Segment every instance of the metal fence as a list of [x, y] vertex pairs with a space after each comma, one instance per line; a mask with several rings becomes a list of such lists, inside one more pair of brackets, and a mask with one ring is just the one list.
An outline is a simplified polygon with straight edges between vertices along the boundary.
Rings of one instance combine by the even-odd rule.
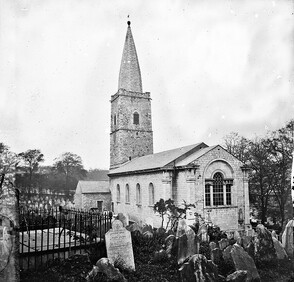
[[21, 269], [28, 269], [37, 268], [50, 260], [57, 258], [64, 259], [75, 253], [83, 253], [92, 246], [105, 240], [105, 234], [111, 227], [112, 213], [103, 213], [80, 210], [70, 209], [55, 208], [48, 210], [44, 209], [24, 210], [20, 210], [20, 228], [19, 232], [20, 252], [20, 265]]

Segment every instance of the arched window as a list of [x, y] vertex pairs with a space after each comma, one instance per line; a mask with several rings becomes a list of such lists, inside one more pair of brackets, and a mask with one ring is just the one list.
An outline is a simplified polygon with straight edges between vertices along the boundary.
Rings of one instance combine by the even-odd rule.
[[149, 186], [149, 203], [150, 207], [152, 205], [153, 207], [154, 203], [154, 187], [152, 183], [150, 183]]
[[116, 118], [116, 114], [115, 113], [113, 119], [113, 123], [115, 126], [117, 122]]
[[120, 186], [121, 185], [117, 184], [117, 189], [116, 187], [117, 196], [116, 194], [117, 198], [117, 202], [120, 202]]
[[137, 205], [141, 205], [141, 192], [140, 185], [141, 184], [137, 183], [136, 188], [136, 201]]
[[133, 115], [133, 124], [139, 124], [139, 115], [136, 111]]
[[224, 205], [224, 194], [223, 177], [221, 173], [218, 172], [214, 174], [213, 181], [213, 205], [217, 206], [218, 205]]
[[205, 187], [205, 205], [207, 206], [211, 206], [211, 196], [210, 187], [211, 189], [210, 185], [211, 186], [210, 184], [206, 184]]
[[130, 193], [129, 186], [127, 183], [125, 189], [126, 189], [125, 192], [125, 199], [126, 203], [130, 203]]

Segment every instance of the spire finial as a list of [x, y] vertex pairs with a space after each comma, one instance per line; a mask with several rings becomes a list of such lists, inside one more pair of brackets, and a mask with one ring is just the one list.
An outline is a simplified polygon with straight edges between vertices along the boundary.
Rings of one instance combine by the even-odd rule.
[[[131, 22], [128, 20], [127, 23], [129, 27], [131, 23]], [[127, 17], [129, 20], [129, 15]]]

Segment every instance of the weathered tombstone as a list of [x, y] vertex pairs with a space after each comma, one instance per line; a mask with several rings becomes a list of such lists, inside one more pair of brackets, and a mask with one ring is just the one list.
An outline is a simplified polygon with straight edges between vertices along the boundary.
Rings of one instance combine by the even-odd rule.
[[293, 244], [294, 244], [293, 240], [293, 236], [294, 220], [290, 220], [287, 224], [284, 231], [282, 235], [282, 244], [285, 249], [285, 250], [289, 257], [293, 257], [294, 255], [294, 248]]
[[274, 237], [273, 236], [273, 241], [277, 256], [277, 259], [282, 260], [288, 257], [287, 254], [280, 241]]
[[226, 279], [227, 282], [229, 281], [232, 282], [246, 282], [247, 280], [247, 271], [245, 270], [238, 270], [240, 271], [235, 271], [235, 272], [227, 276]]
[[190, 258], [188, 262], [184, 263], [179, 270], [181, 282], [200, 281], [198, 282], [211, 281], [218, 281], [218, 273], [217, 266], [211, 261], [207, 260], [205, 256], [201, 254], [195, 254]]
[[135, 223], [132, 224], [127, 226], [126, 229], [131, 232], [139, 231], [137, 232], [142, 233], [142, 228], [143, 227], [139, 226], [139, 224], [135, 222]]
[[165, 240], [166, 252], [168, 257], [170, 257], [174, 254], [174, 250], [176, 238], [174, 235], [169, 235]]
[[194, 212], [193, 210], [187, 209], [186, 212], [186, 221], [187, 225], [191, 225], [195, 224], [195, 217]]
[[218, 248], [214, 248], [211, 252], [211, 259], [214, 264], [219, 265], [221, 263], [222, 257], [222, 251]]
[[271, 232], [265, 228], [262, 224], [258, 224], [256, 228], [256, 232], [257, 234], [254, 240], [255, 252], [255, 258], [261, 261], [266, 261], [266, 262], [274, 260], [276, 260], [277, 257], [273, 241], [271, 234]]
[[217, 243], [219, 243], [219, 247], [222, 251], [223, 250], [228, 246], [230, 245], [229, 240], [225, 238], [223, 238]]
[[234, 239], [237, 240], [241, 237], [239, 232], [236, 230], [234, 233]]
[[260, 277], [253, 259], [242, 247], [237, 244], [234, 244], [230, 253], [236, 270], [247, 270], [247, 277], [248, 281], [260, 281]]
[[199, 234], [197, 234], [201, 241], [205, 242], [209, 242], [209, 238], [207, 225], [206, 224], [202, 224], [199, 228], [198, 233]]
[[278, 235], [277, 235], [275, 230], [274, 230], [270, 233], [272, 233], [272, 237], [276, 238], [277, 239], [278, 239]]
[[197, 237], [194, 232], [191, 228], [187, 227], [188, 228], [190, 228], [187, 231], [178, 238], [178, 256], [177, 258], [178, 264], [182, 264], [188, 257], [193, 255], [197, 253], [198, 252], [197, 247]]
[[217, 248], [217, 244], [214, 242], [210, 242], [209, 245], [211, 251], [216, 248]]
[[109, 230], [105, 235], [106, 244], [107, 256], [112, 264], [118, 264], [124, 268], [132, 270], [135, 270], [133, 251], [132, 244], [131, 235], [130, 231], [126, 230], [123, 226], [122, 222], [119, 220], [115, 220], [112, 224], [112, 229]]
[[117, 218], [119, 220], [123, 223], [123, 227], [125, 227], [129, 225], [129, 220], [128, 216], [127, 216], [122, 213], [118, 213]]
[[178, 225], [176, 233], [176, 237], [180, 237], [181, 235], [185, 234], [189, 227], [188, 226], [185, 219], [180, 219], [178, 223]]
[[223, 250], [223, 256], [224, 260], [226, 263], [230, 263], [230, 261], [232, 261], [231, 255], [231, 251], [233, 247], [233, 245], [229, 245], [228, 247]]
[[19, 243], [18, 232], [15, 230], [18, 226], [18, 205], [16, 191], [12, 185], [5, 181], [4, 180], [2, 187], [0, 190], [0, 281], [19, 281], [19, 260], [18, 256], [19, 250]]

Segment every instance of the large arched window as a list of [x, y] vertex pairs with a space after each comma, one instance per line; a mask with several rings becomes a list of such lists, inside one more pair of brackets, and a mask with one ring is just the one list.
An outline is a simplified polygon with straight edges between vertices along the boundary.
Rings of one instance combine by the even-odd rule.
[[126, 184], [125, 191], [125, 199], [126, 203], [130, 203], [130, 193], [129, 186], [130, 185]]
[[214, 174], [213, 181], [213, 205], [216, 206], [220, 205], [224, 205], [224, 196], [223, 177], [221, 173], [218, 172]]
[[118, 183], [116, 189], [117, 202], [120, 202], [120, 186]]
[[137, 183], [136, 188], [136, 201], [137, 205], [141, 205], [142, 201], [141, 200], [141, 190], [140, 185], [141, 184]]
[[133, 124], [139, 124], [139, 115], [136, 111], [133, 115]]
[[154, 187], [152, 183], [150, 183], [149, 186], [149, 205], [152, 206], [154, 205]]

